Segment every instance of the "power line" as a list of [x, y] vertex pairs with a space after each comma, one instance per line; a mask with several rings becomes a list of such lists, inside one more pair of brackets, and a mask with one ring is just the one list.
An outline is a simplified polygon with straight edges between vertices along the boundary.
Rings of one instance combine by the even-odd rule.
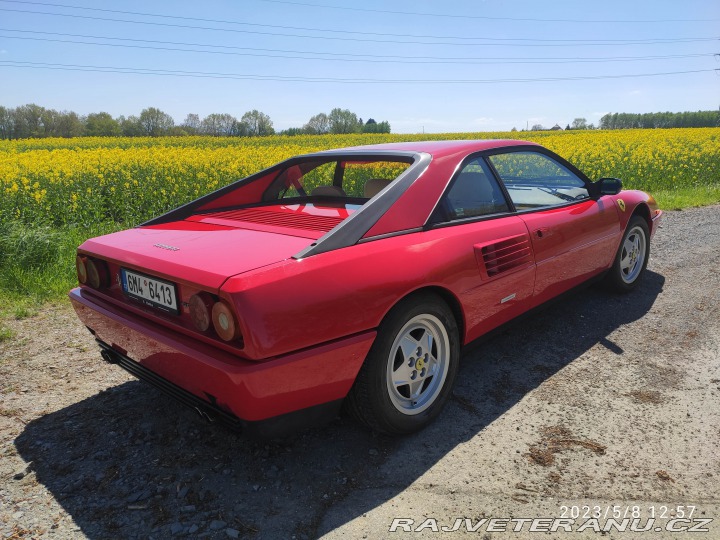
[[[402, 57], [395, 59], [349, 58], [341, 56], [332, 58], [313, 56], [301, 56], [301, 54], [318, 54], [289, 51], [283, 51], [291, 54], [274, 54], [258, 52], [243, 52], [208, 50], [174, 47], [165, 47], [116, 43], [105, 43], [67, 39], [48, 38], [21, 36], [0, 35], [0, 38], [86, 45], [177, 52], [186, 52], [224, 55], [321, 61], [369, 63], [412, 64], [470, 65], [519, 64], [563, 64], [644, 61], [679, 59], [715, 56], [715, 53], [703, 53], [672, 55], [662, 55], [635, 57], [587, 58], [566, 59], [568, 58], [524, 59], [520, 58], [458, 59], [447, 58], [441, 59]], [[109, 38], [86, 36], [92, 39], [114, 39], [121, 40], [125, 38]], [[164, 44], [174, 43], [152, 40], [153, 43]], [[74, 36], [70, 34], [51, 33], [63, 36]], [[200, 44], [196, 46], [213, 47], [215, 45], [207, 45]]]
[[501, 45], [507, 47], [555, 47], [578, 46], [612, 46], [643, 45], [713, 41], [719, 38], [713, 37], [641, 39], [631, 40], [548, 40], [556, 43], [530, 41], [520, 37], [515, 40], [524, 40], [524, 43], [512, 43], [494, 38], [472, 38], [483, 41], [482, 43], [459, 43], [398, 40], [370, 39], [343, 37], [319, 36], [222, 28], [180, 24], [130, 20], [74, 14], [66, 14], [32, 10], [26, 10], [7, 8], [0, 8], [0, 11], [35, 14], [99, 21], [166, 27], [234, 33], [287, 37], [306, 39], [359, 42], [407, 44], [466, 46], [492, 46]]
[[319, 83], [358, 84], [429, 84], [433, 85], [442, 84], [485, 84], [549, 82], [612, 79], [655, 77], [663, 76], [682, 75], [720, 71], [716, 69], [708, 69], [636, 74], [585, 76], [531, 78], [525, 79], [514, 78], [498, 79], [375, 79], [292, 76], [205, 72], [118, 67], [114, 66], [96, 66], [0, 60], [0, 66], [21, 68], [110, 73], [221, 79], [296, 82]]
[[[158, 13], [132, 11], [102, 8], [80, 6], [68, 4], [32, 1], [26, 0], [0, 0], [0, 2], [27, 5], [53, 7], [114, 14], [161, 18], [188, 21], [197, 21], [205, 23], [214, 23], [289, 30], [294, 30], [316, 32], [327, 32], [344, 35], [349, 34], [391, 37], [464, 40], [473, 41], [483, 40], [502, 41], [553, 42], [575, 42], [584, 40], [564, 39], [517, 38], [487, 38], [481, 37], [425, 35], [417, 34], [386, 33], [365, 31], [357, 31], [328, 28], [321, 28], [253, 23], [234, 20], [191, 17]], [[628, 39], [613, 40], [603, 39], [597, 41], [608, 42], [626, 42]]]
[[408, 16], [439, 17], [461, 19], [503, 20], [512, 21], [541, 22], [586, 23], [658, 23], [681, 22], [703, 22], [720, 20], [716, 18], [690, 19], [650, 19], [642, 20], [580, 19], [525, 18], [459, 14], [402, 11], [352, 7], [285, 0], [255, 0], [263, 2], [316, 8], [387, 14]]

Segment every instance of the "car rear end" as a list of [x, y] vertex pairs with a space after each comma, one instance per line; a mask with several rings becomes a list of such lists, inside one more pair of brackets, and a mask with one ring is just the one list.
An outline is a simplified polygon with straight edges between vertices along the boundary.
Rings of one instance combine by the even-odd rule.
[[[141, 227], [89, 240], [79, 247], [75, 265], [80, 286], [69, 293], [78, 316], [98, 340], [104, 360], [119, 365], [139, 378], [148, 381], [198, 411], [205, 419], [219, 419], [236, 428], [243, 427], [271, 435], [299, 422], [298, 416], [312, 422], [335, 415], [373, 341], [371, 334], [301, 351], [269, 356], [247, 345], [249, 329], [236, 297], [223, 291], [223, 284], [233, 276], [251, 275], [283, 264], [323, 234], [323, 230], [279, 230], [277, 223], [221, 223], [211, 217], [203, 216], [165, 224]], [[318, 366], [335, 366], [331, 375], [318, 376]]]

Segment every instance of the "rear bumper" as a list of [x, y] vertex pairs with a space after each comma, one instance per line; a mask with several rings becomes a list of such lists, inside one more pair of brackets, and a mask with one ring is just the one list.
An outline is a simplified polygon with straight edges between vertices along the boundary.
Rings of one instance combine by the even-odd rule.
[[375, 337], [375, 332], [371, 331], [309, 349], [260, 362], [248, 361], [133, 314], [85, 290], [77, 288], [70, 291], [69, 297], [80, 319], [93, 333], [104, 351], [103, 357], [119, 365], [139, 378], [146, 380], [195, 409], [209, 414], [213, 411], [221, 419], [237, 428], [262, 421], [282, 422], [282, 416], [306, 410], [312, 417], [321, 409], [336, 409], [350, 389]]

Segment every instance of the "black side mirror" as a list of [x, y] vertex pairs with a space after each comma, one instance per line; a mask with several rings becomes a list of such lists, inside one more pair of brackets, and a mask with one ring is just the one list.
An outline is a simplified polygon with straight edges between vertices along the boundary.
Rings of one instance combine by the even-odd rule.
[[622, 189], [622, 181], [619, 179], [606, 177], [608, 178], [602, 178], [595, 182], [596, 187], [596, 192], [598, 196], [607, 195], [615, 195], [619, 193]]

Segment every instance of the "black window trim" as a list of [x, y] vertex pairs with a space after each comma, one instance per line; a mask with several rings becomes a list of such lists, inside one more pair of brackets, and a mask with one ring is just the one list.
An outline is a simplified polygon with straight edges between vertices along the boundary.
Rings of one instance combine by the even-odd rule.
[[566, 160], [552, 151], [540, 146], [526, 146], [524, 147], [512, 147], [508, 150], [504, 149], [494, 149], [483, 152], [485, 159], [502, 188], [508, 199], [512, 200], [504, 182], [489, 158], [494, 155], [519, 152], [544, 154], [547, 157], [556, 161], [578, 177], [583, 182], [588, 193], [588, 198], [571, 201], [522, 210], [518, 210], [513, 201], [512, 206], [514, 215], [522, 215], [550, 209], [567, 207], [581, 203], [593, 199], [593, 183], [583, 172]]
[[432, 156], [426, 152], [404, 151], [364, 150], [360, 147], [356, 149], [331, 150], [314, 154], [323, 157], [334, 157], [338, 159], [377, 158], [381, 159], [390, 157], [404, 158], [411, 163], [395, 180], [376, 197], [369, 199], [367, 203], [330, 231], [304, 249], [291, 257], [298, 260], [329, 251], [351, 246], [357, 244], [364, 236], [393, 205], [408, 188], [424, 173], [432, 160]]
[[[510, 216], [522, 215], [557, 208], [563, 208], [584, 202], [593, 199], [594, 192], [593, 183], [582, 171], [557, 154], [541, 146], [529, 145], [520, 145], [516, 146], [503, 147], [475, 152], [465, 157], [455, 169], [441, 195], [433, 208], [425, 225], [424, 230], [467, 224]], [[513, 153], [517, 152], [534, 153], [542, 154], [556, 161], [578, 177], [584, 183], [589, 195], [589, 199], [580, 199], [576, 201], [569, 201], [555, 205], [550, 205], [523, 210], [517, 209], [501, 177], [488, 158], [494, 155]], [[469, 162], [481, 158], [491, 171], [505, 198], [509, 210], [504, 212], [443, 221], [437, 221], [437, 213], [439, 205], [451, 188], [460, 173]]]
[[[345, 159], [349, 160], [364, 159], [383, 161], [392, 160], [405, 163], [409, 165], [395, 180], [403, 179], [400, 185], [405, 189], [414, 182], [427, 167], [431, 160], [431, 156], [423, 152], [406, 151], [364, 150], [357, 148], [333, 149], [295, 156], [258, 171], [248, 176], [234, 181], [229, 184], [195, 199], [139, 224], [138, 227], [162, 224], [185, 219], [197, 213], [199, 209], [211, 202], [243, 186], [269, 175], [274, 175], [271, 185], [282, 172], [288, 168], [301, 163], [315, 160], [328, 163]], [[377, 219], [386, 212], [389, 207], [403, 193], [400, 189], [394, 188], [381, 204], [376, 204], [373, 213], [367, 212]], [[234, 205], [230, 208], [252, 207], [257, 203], [251, 203], [247, 205]], [[261, 201], [258, 205], [266, 205], [268, 201]], [[275, 199], [272, 201], [282, 201], [282, 199]], [[323, 199], [328, 200], [328, 196]]]
[[[476, 222], [511, 215], [516, 211], [503, 183], [499, 181], [496, 171], [490, 165], [485, 158], [486, 151], [478, 151], [468, 155], [458, 164], [429, 215], [428, 219], [423, 228], [426, 230], [431, 229]], [[449, 192], [466, 166], [471, 162], [481, 158], [487, 166], [500, 188], [508, 207], [508, 211], [504, 212], [446, 220], [439, 220], [438, 213], [441, 202]]]

